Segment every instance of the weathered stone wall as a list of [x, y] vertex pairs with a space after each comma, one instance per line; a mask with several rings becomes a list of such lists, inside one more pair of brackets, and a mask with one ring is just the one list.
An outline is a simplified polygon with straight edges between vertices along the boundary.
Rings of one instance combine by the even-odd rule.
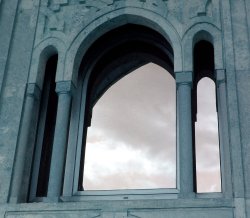
[[0, 38], [0, 45], [1, 49], [0, 56], [0, 135], [1, 140], [0, 145], [0, 165], [1, 163], [0, 172], [1, 176], [0, 191], [0, 202], [3, 203], [7, 201], [10, 185], [15, 151], [18, 139], [18, 134], [21, 117], [24, 98], [24, 94], [29, 72], [31, 57], [33, 50], [33, 45], [35, 33], [35, 25], [30, 25], [30, 18], [32, 14], [36, 13], [34, 8], [26, 8], [21, 4], [14, 0], [15, 1], [2, 1], [0, 7], [1, 12], [0, 17], [0, 27], [1, 31]]
[[[112, 217], [204, 217], [250, 218], [250, 93], [250, 1], [244, 0], [122, 0], [0, 0], [0, 217], [103, 217], [107, 218]], [[227, 192], [218, 198], [212, 196], [204, 198], [199, 196], [189, 199], [105, 200], [94, 199], [89, 201], [83, 197], [74, 202], [46, 203], [8, 203], [13, 183], [13, 168], [20, 140], [20, 130], [24, 112], [25, 92], [27, 83], [36, 84], [41, 90], [43, 82], [43, 75], [39, 70], [40, 54], [51, 46], [58, 51], [59, 59], [56, 77], [57, 82], [62, 81], [71, 81], [77, 86], [79, 64], [90, 45], [103, 34], [126, 23], [140, 24], [156, 30], [170, 42], [174, 51], [174, 72], [187, 72], [193, 70], [192, 49], [194, 36], [203, 37], [202, 31], [209, 33], [212, 37], [215, 50], [215, 70], [226, 70], [226, 103], [227, 131], [228, 137], [223, 149], [225, 172]], [[68, 160], [66, 164], [66, 173], [72, 175], [71, 164]], [[71, 181], [66, 181], [64, 185], [70, 187]]]

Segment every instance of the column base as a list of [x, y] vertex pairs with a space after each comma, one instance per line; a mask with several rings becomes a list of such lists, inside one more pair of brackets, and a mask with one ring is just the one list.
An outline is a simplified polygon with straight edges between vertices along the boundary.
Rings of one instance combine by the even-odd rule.
[[20, 203], [18, 201], [18, 197], [10, 197], [9, 199], [9, 203]]
[[61, 202], [61, 198], [59, 197], [54, 197], [50, 196], [52, 197], [49, 196], [48, 197], [44, 197], [42, 200], [42, 202], [47, 203], [54, 203]]
[[191, 192], [193, 193], [180, 193], [178, 194], [178, 198], [183, 198], [183, 199], [187, 198], [191, 199], [189, 198], [195, 198], [196, 194], [197, 193]]

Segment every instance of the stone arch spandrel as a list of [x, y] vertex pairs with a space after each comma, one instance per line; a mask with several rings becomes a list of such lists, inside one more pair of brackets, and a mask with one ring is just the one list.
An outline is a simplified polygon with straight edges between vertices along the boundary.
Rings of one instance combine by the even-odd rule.
[[37, 39], [42, 39], [50, 37], [55, 37], [60, 38], [67, 43], [72, 41], [72, 37], [74, 38], [76, 34], [95, 20], [105, 15], [118, 10], [127, 10], [127, 8], [142, 9], [145, 11], [150, 11], [155, 14], [159, 15], [170, 20], [176, 27], [179, 26], [180, 20], [178, 20], [178, 15], [170, 12], [168, 0], [128, 0], [124, 1], [118, 0], [104, 0], [100, 1], [96, 0], [76, 0], [74, 1], [49, 1], [41, 3], [40, 9], [39, 22], [39, 27], [37, 37]]
[[58, 54], [57, 70], [56, 75], [56, 81], [60, 81], [63, 79], [64, 67], [65, 57], [66, 51], [64, 43], [60, 40], [56, 38], [51, 38], [43, 41], [34, 48], [34, 50], [32, 58], [31, 67], [28, 80], [29, 83], [36, 83], [39, 87], [41, 89], [43, 85], [44, 75], [46, 63], [49, 58], [53, 55]]
[[188, 29], [185, 33], [182, 39], [183, 51], [183, 69], [186, 71], [193, 71], [193, 48], [196, 42], [200, 41], [201, 40], [206, 40], [210, 42], [211, 42], [214, 47], [214, 57], [215, 69], [224, 69], [223, 52], [223, 46], [222, 39], [221, 30], [212, 24], [208, 23], [198, 23], [200, 24], [196, 24]]
[[165, 37], [172, 47], [174, 51], [174, 71], [182, 71], [182, 50], [180, 41], [180, 37], [176, 30], [166, 19], [159, 15], [147, 10], [135, 8], [126, 8], [124, 9], [120, 9], [109, 13], [97, 19], [85, 28], [80, 31], [73, 41], [68, 50], [65, 63], [65, 71], [64, 80], [71, 80], [76, 84], [80, 64], [85, 53], [92, 43], [105, 33], [120, 26], [127, 24], [133, 24], [142, 25], [150, 28], [158, 32]]

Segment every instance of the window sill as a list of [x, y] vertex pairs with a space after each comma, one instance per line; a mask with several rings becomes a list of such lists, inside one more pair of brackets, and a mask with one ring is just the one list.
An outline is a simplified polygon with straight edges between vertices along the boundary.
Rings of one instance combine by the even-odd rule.
[[178, 197], [179, 190], [177, 189], [167, 189], [162, 188], [164, 189], [138, 189], [118, 190], [93, 190], [79, 191], [74, 194], [75, 195], [71, 197], [71, 201], [73, 199], [77, 201], [86, 200], [131, 200], [152, 199], [177, 199]]
[[[94, 201], [119, 201], [124, 200], [122, 201], [131, 200], [166, 200], [183, 199], [179, 195], [179, 189], [140, 189], [142, 190], [134, 189], [129, 190], [115, 190], [89, 191], [91, 190], [85, 191], [80, 191], [76, 192], [74, 196], [63, 196], [59, 198], [55, 199], [50, 198], [46, 197], [39, 197], [32, 200], [31, 202], [41, 202], [45, 203], [52, 202], [71, 202]], [[187, 199], [193, 200], [198, 199], [223, 199], [224, 194], [219, 192], [217, 193], [197, 193]]]

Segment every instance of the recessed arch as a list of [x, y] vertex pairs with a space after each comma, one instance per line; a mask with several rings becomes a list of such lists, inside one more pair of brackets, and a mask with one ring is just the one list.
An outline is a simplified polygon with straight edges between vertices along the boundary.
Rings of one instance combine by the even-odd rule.
[[203, 40], [208, 42], [212, 44], [212, 45], [214, 44], [214, 40], [212, 35], [208, 32], [204, 30], [202, 30], [198, 32], [194, 35], [193, 40], [193, 49], [195, 45], [199, 42]]
[[92, 99], [90, 100], [92, 105], [96, 102], [101, 95], [114, 83], [122, 77], [134, 70], [136, 68], [150, 62], [153, 62], [163, 67], [174, 76], [173, 65], [174, 54], [171, 45], [161, 35], [147, 27], [128, 24], [117, 28], [104, 35], [95, 42], [86, 54], [81, 65], [79, 73], [83, 73], [84, 80], [88, 82], [88, 94]]
[[[129, 8], [126, 8], [126, 10], [120, 9], [113, 11], [102, 16], [97, 19], [91, 23], [86, 27], [79, 32], [73, 40], [67, 52], [66, 62], [65, 69], [65, 80], [71, 80], [75, 83], [77, 83], [78, 72], [82, 58], [86, 53], [91, 44], [104, 34], [120, 26], [127, 24], [135, 24], [144, 26], [150, 28], [154, 30], [163, 36], [171, 45], [173, 49], [176, 58], [174, 60], [174, 71], [182, 71], [182, 52], [180, 40], [180, 37], [177, 32], [172, 25], [165, 20], [162, 16], [158, 15], [151, 11], [143, 9], [136, 8], [136, 12], [133, 7]], [[139, 9], [140, 13], [137, 13]]]
[[92, 112], [91, 111], [95, 103], [109, 87], [121, 78], [135, 69], [149, 62], [153, 62], [163, 67], [174, 76], [174, 68], [173, 63], [174, 57], [173, 50], [168, 41], [157, 32], [149, 28], [139, 25], [127, 24], [110, 31], [101, 37], [93, 44], [84, 57], [79, 72], [79, 78], [83, 78], [84, 87], [86, 88], [86, 96], [85, 103], [90, 111], [85, 111], [90, 120]]
[[30, 71], [28, 79], [29, 84], [30, 83], [35, 83], [41, 89], [42, 89], [44, 78], [44, 73], [45, 71], [44, 66], [45, 66], [48, 59], [54, 55], [58, 55], [57, 69], [56, 74], [56, 80], [58, 81], [62, 80], [64, 71], [64, 66], [65, 56], [66, 52], [65, 45], [60, 39], [56, 38], [51, 38], [43, 41], [36, 46], [33, 53]]
[[[80, 181], [77, 166], [80, 167], [80, 162], [84, 159], [79, 156], [84, 150], [85, 143], [83, 139], [85, 138], [87, 129], [91, 122], [92, 110], [95, 103], [110, 86], [123, 77], [135, 69], [150, 62], [152, 62], [165, 68], [174, 78], [174, 51], [170, 43], [160, 34], [156, 31], [143, 25], [131, 24], [126, 24], [124, 25], [112, 30], [98, 38], [91, 46], [85, 54], [80, 65], [77, 88], [79, 93], [81, 92], [81, 105], [79, 105], [79, 98], [77, 99], [78, 103], [72, 103], [78, 105], [79, 111], [80, 121], [71, 125], [74, 126], [84, 125], [79, 130], [78, 134], [76, 167], [74, 179], [74, 185]], [[78, 188], [81, 184], [77, 184]]]
[[194, 80], [195, 85], [197, 85], [200, 79], [201, 79], [204, 77], [208, 77], [213, 80], [215, 80], [215, 75], [214, 68], [215, 70], [214, 55], [214, 47], [212, 43], [206, 40], [202, 40], [197, 40], [195, 44], [194, 43], [193, 53], [194, 59], [193, 64], [194, 62], [194, 68], [193, 70], [195, 75]]
[[186, 31], [183, 37], [182, 41], [183, 47], [183, 51], [185, 51], [185, 53], [183, 53], [183, 69], [185, 69], [185, 71], [192, 71], [193, 69], [193, 55], [189, 54], [193, 54], [193, 50], [194, 46], [197, 42], [201, 40], [205, 40], [211, 43], [214, 47], [214, 61], [215, 69], [223, 69], [224, 67], [222, 48], [222, 41], [221, 30], [219, 29], [215, 26], [211, 24], [207, 23], [198, 23], [200, 24], [196, 24]]

